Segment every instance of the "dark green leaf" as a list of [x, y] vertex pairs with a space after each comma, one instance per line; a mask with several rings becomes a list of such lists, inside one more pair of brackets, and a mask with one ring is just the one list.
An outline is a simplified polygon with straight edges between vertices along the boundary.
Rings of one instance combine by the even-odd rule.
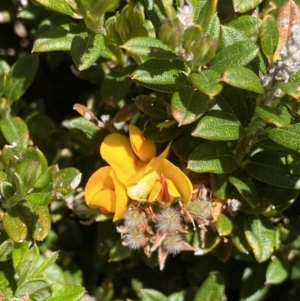
[[132, 252], [127, 246], [123, 246], [122, 244], [122, 240], [120, 239], [119, 238], [111, 248], [109, 254], [109, 261], [112, 262], [118, 262], [124, 260], [124, 259], [129, 257], [132, 253]]
[[247, 68], [243, 67], [233, 67], [229, 69], [226, 68], [222, 78], [223, 81], [232, 86], [246, 90], [255, 92], [261, 94], [265, 91], [264, 90], [259, 78], [258, 77], [254, 72]]
[[222, 49], [228, 47], [233, 44], [242, 41], [249, 41], [249, 38], [242, 32], [238, 29], [234, 27], [228, 26], [222, 26], [221, 29], [221, 35], [220, 40], [218, 46], [219, 49]]
[[206, 95], [198, 91], [191, 88], [181, 88], [179, 91], [174, 93], [172, 98], [171, 105], [172, 114], [175, 120], [178, 122], [179, 126], [191, 123], [195, 121], [205, 113], [210, 102], [210, 98]]
[[198, 73], [194, 72], [189, 75], [188, 79], [193, 85], [196, 88], [205, 94], [212, 98], [221, 92], [224, 85], [220, 82], [221, 76], [219, 73], [213, 70], [204, 70]]
[[188, 163], [188, 168], [196, 172], [202, 173], [207, 172], [215, 173], [219, 174], [231, 172], [237, 169], [237, 165], [235, 159], [232, 153], [228, 147], [226, 142], [212, 141], [214, 142], [209, 142], [199, 145], [192, 153], [189, 158]]
[[169, 301], [168, 297], [166, 296], [162, 293], [156, 290], [150, 289], [141, 289], [139, 292], [140, 300], [143, 301]]
[[196, 147], [200, 144], [204, 142], [204, 140], [203, 139], [190, 136], [181, 136], [181, 137], [175, 140], [172, 145], [172, 149], [177, 156], [182, 160], [186, 162], [187, 162], [189, 157]]
[[229, 193], [232, 188], [230, 183], [228, 180], [228, 176], [223, 174], [215, 174], [211, 173], [209, 174], [211, 187], [213, 191], [214, 196], [222, 200], [225, 200], [227, 197]]
[[300, 152], [298, 151], [292, 151], [292, 150], [288, 152], [287, 157], [287, 161], [289, 168], [291, 174], [294, 175], [300, 175]]
[[218, 272], [215, 272], [210, 274], [202, 284], [201, 286], [196, 293], [194, 300], [195, 301], [219, 301], [223, 300], [224, 295], [225, 291], [225, 286], [224, 281], [221, 276]]
[[246, 238], [248, 242], [251, 247], [255, 257], [258, 262], [263, 262], [269, 259], [273, 253], [275, 246], [275, 230], [272, 226], [268, 219], [257, 215], [245, 215], [244, 227]]
[[210, 64], [210, 68], [218, 72], [223, 73], [224, 70], [232, 67], [243, 66], [247, 64], [254, 59], [257, 54], [259, 50], [253, 42], [249, 41], [240, 41], [229, 46], [223, 49], [219, 52], [216, 55], [213, 59]]
[[279, 187], [290, 189], [300, 189], [300, 177], [291, 175], [289, 171], [288, 167], [286, 163], [286, 159], [284, 155], [278, 152], [272, 151], [261, 151], [250, 158], [250, 159], [246, 166], [246, 169], [249, 175], [265, 183], [273, 185]]
[[26, 118], [26, 122], [29, 129], [30, 134], [32, 138], [39, 139], [44, 138], [51, 135], [56, 130], [55, 127], [54, 122], [46, 115], [42, 113], [36, 112], [33, 113]]
[[[173, 122], [175, 120], [173, 120], [169, 122], [162, 123], [155, 125], [148, 126], [144, 132], [144, 137], [147, 139], [152, 140], [157, 143], [166, 142], [170, 141], [174, 139], [180, 135], [183, 131], [183, 127], [178, 127], [178, 125], [175, 121], [175, 126]], [[168, 127], [168, 123], [170, 123], [170, 127]]]
[[133, 99], [137, 107], [144, 113], [156, 119], [166, 120], [166, 119], [170, 117], [169, 106], [169, 104], [158, 98], [153, 97], [146, 95], [139, 95]]
[[97, 33], [89, 33], [87, 36], [83, 34], [75, 36], [72, 41], [71, 48], [71, 55], [74, 62], [79, 70], [81, 71], [86, 69], [93, 65], [95, 62], [101, 55], [105, 47], [103, 34]]
[[13, 65], [8, 74], [6, 80], [4, 93], [5, 97], [12, 101], [17, 101], [25, 92], [31, 84], [35, 76], [38, 66], [39, 61], [37, 55], [33, 54], [29, 54], [22, 57]]
[[194, 136], [199, 137], [210, 140], [225, 140], [223, 141], [232, 140], [236, 140], [241, 138], [245, 136], [246, 132], [236, 117], [226, 112], [222, 111], [216, 111], [211, 111], [202, 118], [198, 123], [196, 128], [192, 134]]
[[252, 264], [245, 268], [242, 278], [241, 284], [240, 301], [260, 301], [264, 300], [266, 295], [271, 286], [265, 285], [265, 273], [267, 264]]

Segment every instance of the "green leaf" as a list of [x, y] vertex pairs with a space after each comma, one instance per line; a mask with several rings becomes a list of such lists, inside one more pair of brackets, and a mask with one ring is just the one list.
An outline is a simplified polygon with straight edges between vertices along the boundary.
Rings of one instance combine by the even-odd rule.
[[28, 146], [29, 142], [29, 134], [28, 129], [26, 124], [21, 118], [17, 117], [14, 117], [10, 119], [2, 119], [0, 122], [1, 129], [5, 138], [9, 144], [16, 144], [21, 147], [25, 148]]
[[157, 119], [166, 120], [169, 116], [168, 115], [170, 114], [169, 109], [169, 104], [165, 103], [162, 99], [149, 96], [150, 95], [139, 95], [133, 99], [135, 104], [139, 109], [140, 110], [147, 115], [151, 116], [153, 118]]
[[260, 34], [260, 39], [262, 50], [271, 65], [273, 62], [273, 56], [277, 47], [279, 36], [278, 27], [276, 19], [271, 15], [266, 15], [263, 19]]
[[26, 281], [23, 285], [18, 287], [16, 290], [15, 294], [15, 298], [22, 298], [27, 294], [33, 299], [36, 301], [43, 301], [45, 300], [52, 295], [52, 289], [50, 283], [42, 279], [34, 279], [32, 280]]
[[15, 270], [16, 268], [20, 263], [21, 262], [24, 255], [24, 254], [28, 252], [30, 246], [30, 242], [26, 240], [27, 241], [19, 242], [15, 242], [14, 244], [13, 255], [12, 260], [13, 258], [13, 264]]
[[265, 91], [264, 90], [259, 78], [258, 77], [254, 72], [247, 68], [243, 67], [233, 67], [229, 69], [226, 69], [223, 75], [222, 80], [228, 84], [232, 86], [246, 90], [255, 92], [261, 94]]
[[35, 76], [38, 66], [39, 61], [37, 55], [33, 54], [28, 54], [18, 59], [11, 68], [7, 76], [5, 86], [4, 92], [4, 96], [8, 99], [12, 101], [17, 101], [25, 92], [31, 84]]
[[236, 170], [237, 166], [235, 159], [231, 151], [228, 147], [226, 142], [212, 141], [214, 142], [209, 142], [199, 145], [192, 153], [189, 158], [188, 163], [188, 168], [196, 172], [202, 173], [207, 172], [215, 173], [219, 174], [232, 172], [232, 171]]
[[252, 208], [253, 208], [258, 206], [260, 202], [258, 197], [256, 188], [251, 179], [240, 176], [236, 177], [231, 176], [233, 177], [229, 177], [229, 181], [233, 184], [242, 196], [249, 204]]
[[263, 0], [233, 0], [234, 11], [236, 12], [243, 13], [253, 9], [259, 5]]
[[198, 123], [196, 128], [192, 134], [194, 136], [199, 137], [210, 140], [225, 140], [223, 141], [232, 140], [236, 140], [241, 138], [245, 136], [246, 132], [236, 117], [226, 112], [222, 111], [216, 111], [211, 111], [202, 118]]
[[248, 243], [244, 232], [244, 217], [240, 212], [238, 215], [234, 217], [234, 226], [230, 236], [232, 242], [237, 249], [240, 252], [248, 255], [251, 248]]
[[253, 42], [249, 41], [240, 41], [229, 46], [223, 49], [219, 52], [216, 55], [213, 59], [210, 64], [210, 68], [220, 73], [223, 73], [223, 71], [232, 67], [243, 66], [247, 64], [254, 59], [257, 54], [259, 50], [257, 46]]
[[225, 291], [225, 286], [224, 281], [221, 276], [218, 272], [214, 272], [209, 274], [209, 275], [202, 284], [201, 286], [197, 291], [195, 296], [193, 300], [196, 301], [219, 301], [223, 300], [224, 295]]
[[217, 4], [218, 1], [216, 0], [206, 0], [208, 1], [203, 1], [201, 2], [205, 4], [201, 7], [198, 17], [195, 19], [194, 17], [194, 22], [200, 25], [205, 30], [207, 29], [210, 23], [216, 12]]
[[157, 1], [149, 0], [145, 0], [145, 10], [148, 17], [153, 24], [155, 28], [155, 29], [158, 33], [161, 27], [162, 23], [163, 20], [168, 19], [168, 15], [166, 11], [166, 8], [162, 0], [155, 0]]
[[205, 30], [205, 35], [207, 35], [214, 39], [217, 43], [219, 41], [220, 31], [221, 26], [220, 25], [220, 20], [217, 13], [212, 18], [209, 25], [208, 26], [206, 32]]
[[78, 301], [83, 295], [85, 291], [85, 288], [81, 286], [77, 285], [68, 285], [56, 284], [52, 284], [52, 286], [53, 294], [49, 297], [48, 297], [47, 301], [62, 301], [60, 300], [69, 301]]
[[268, 219], [258, 215], [245, 215], [244, 227], [246, 238], [248, 242], [251, 247], [255, 257], [258, 262], [263, 262], [269, 259], [273, 253], [275, 246], [275, 230], [270, 223]]
[[55, 181], [54, 186], [57, 194], [58, 193], [64, 195], [66, 195], [74, 191], [80, 183], [82, 174], [75, 168], [65, 168], [56, 172], [54, 177]]
[[188, 79], [193, 85], [196, 88], [205, 94], [206, 94], [211, 98], [212, 98], [217, 95], [221, 92], [223, 88], [223, 84], [221, 82], [220, 84], [221, 75], [217, 72], [213, 70], [204, 70], [198, 73], [194, 72], [189, 75]]
[[228, 26], [222, 26], [221, 29], [221, 35], [220, 40], [218, 46], [219, 49], [223, 49], [227, 47], [241, 41], [249, 41], [249, 38], [242, 32], [238, 29], [234, 27]]
[[273, 124], [277, 127], [286, 127], [290, 124], [291, 120], [291, 116], [286, 106], [282, 105], [283, 106], [272, 107], [264, 105], [257, 105], [255, 109], [255, 113], [262, 119], [268, 123], [272, 123]]
[[279, 187], [290, 189], [300, 189], [300, 177], [289, 174], [289, 169], [284, 154], [274, 151], [261, 151], [250, 158], [246, 166], [246, 169], [249, 175], [258, 180], [265, 183], [273, 185]]
[[236, 18], [235, 18], [226, 25], [228, 25], [237, 29], [241, 32], [247, 37], [251, 39], [254, 37], [256, 37], [260, 29], [262, 21], [256, 16], [246, 15], [241, 15]]
[[195, 90], [191, 88], [181, 88], [179, 91], [174, 93], [171, 102], [171, 109], [174, 119], [178, 122], [179, 126], [189, 124], [200, 118], [206, 111], [208, 106], [210, 102], [210, 98], [206, 95], [199, 91]]
[[290, 82], [286, 83], [282, 82], [284, 83], [279, 83], [278, 87], [284, 92], [288, 95], [298, 100], [300, 99], [300, 87], [299, 83]]
[[161, 86], [168, 85], [173, 85], [183, 83], [187, 77], [186, 73], [188, 70], [186, 66], [182, 61], [176, 60], [171, 61], [167, 60], [157, 60], [151, 59], [142, 64], [135, 70], [131, 76], [132, 80], [136, 81], [142, 85], [145, 84], [157, 85]]
[[150, 37], [137, 37], [127, 41], [124, 45], [120, 47], [123, 48], [133, 55], [137, 55], [142, 57], [145, 59], [149, 59], [153, 58], [159, 60], [166, 60], [171, 59], [169, 60], [175, 59], [177, 58], [175, 54], [170, 50], [170, 48], [161, 41], [157, 39]]
[[296, 150], [300, 150], [300, 124], [293, 124], [286, 128], [275, 128], [268, 131], [268, 134], [269, 138], [279, 144], [291, 149]]
[[222, 200], [225, 200], [229, 194], [232, 188], [230, 183], [228, 180], [228, 176], [224, 174], [216, 174], [210, 173], [209, 175], [211, 188], [212, 188], [214, 196]]
[[266, 273], [266, 283], [269, 284], [274, 285], [283, 283], [288, 277], [289, 275], [289, 269], [288, 262], [281, 257], [283, 256], [276, 256], [276, 257], [272, 259], [267, 268]]
[[72, 23], [70, 24], [65, 24], [55, 27], [49, 29], [44, 31], [35, 39], [32, 52], [41, 52], [62, 51], [70, 51], [72, 43], [74, 37], [80, 34], [84, 34], [88, 35], [88, 34], [85, 28]]
[[132, 253], [131, 249], [130, 249], [126, 246], [122, 245], [122, 240], [120, 239], [122, 238], [118, 239], [110, 249], [109, 254], [109, 262], [118, 262], [124, 260], [124, 259], [129, 257]]
[[84, 70], [88, 68], [94, 64], [96, 60], [100, 57], [102, 52], [103, 52], [105, 47], [103, 34], [97, 33], [90, 33], [86, 36], [85, 34], [77, 35], [73, 38], [71, 46], [71, 55], [74, 62], [80, 71]]
[[15, 206], [11, 208], [11, 212], [10, 213], [6, 212], [4, 215], [2, 222], [5, 230], [7, 234], [14, 242], [18, 242], [22, 241], [26, 238], [27, 234], [27, 227], [23, 221], [21, 212], [19, 211], [21, 210], [19, 206]]
[[59, 255], [59, 253], [57, 252], [52, 252], [42, 263], [41, 265], [37, 267], [31, 275], [31, 278], [35, 278], [41, 273], [52, 265], [54, 264], [57, 259]]
[[78, 117], [71, 120], [62, 122], [63, 126], [67, 128], [82, 144], [95, 151], [99, 151], [99, 149], [100, 145], [104, 138], [107, 134], [107, 131], [100, 128], [96, 125], [90, 121], [82, 117]]
[[139, 292], [140, 300], [143, 301], [169, 301], [168, 297], [164, 295], [164, 294], [159, 291], [152, 289], [141, 289]]
[[188, 159], [191, 154], [199, 144], [203, 143], [205, 140], [198, 138], [190, 136], [181, 136], [172, 143], [172, 149], [177, 156], [182, 160], [186, 162], [188, 161]]
[[36, 1], [44, 6], [49, 9], [64, 14], [68, 15], [74, 18], [80, 18], [80, 16], [74, 12], [67, 2], [68, 1], [62, 0], [34, 0]]
[[231, 220], [225, 214], [221, 213], [218, 217], [216, 223], [216, 227], [218, 232], [220, 236], [226, 236], [230, 235], [233, 229], [233, 224]]
[[10, 240], [8, 239], [6, 240], [0, 244], [0, 262], [3, 262], [8, 260], [11, 259], [12, 255], [13, 246], [13, 242]]
[[27, 223], [28, 229], [29, 229], [31, 233], [31, 237], [36, 241], [43, 241], [44, 239], [48, 234], [51, 228], [51, 218], [49, 210], [47, 206], [41, 205], [43, 206], [33, 206], [32, 210], [33, 210], [34, 219], [31, 220], [31, 223]]
[[265, 273], [267, 265], [266, 263], [264, 264], [252, 264], [245, 268], [242, 278], [241, 282], [240, 301], [259, 301], [264, 300], [266, 295], [270, 288], [270, 286], [265, 284]]

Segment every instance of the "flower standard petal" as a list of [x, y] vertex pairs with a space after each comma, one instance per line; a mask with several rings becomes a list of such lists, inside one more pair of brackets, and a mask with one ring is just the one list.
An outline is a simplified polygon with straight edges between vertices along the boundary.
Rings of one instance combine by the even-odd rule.
[[156, 156], [156, 146], [154, 142], [150, 140], [146, 140], [143, 136], [143, 134], [141, 130], [131, 123], [129, 126], [130, 140], [131, 145], [133, 150], [142, 162], [149, 162], [152, 158]]
[[101, 155], [109, 164], [114, 170], [118, 176], [119, 180], [124, 183], [133, 176], [141, 165], [141, 163], [137, 157], [132, 149], [128, 138], [125, 136], [118, 133], [112, 133], [105, 137], [105, 138], [101, 145], [100, 150]]

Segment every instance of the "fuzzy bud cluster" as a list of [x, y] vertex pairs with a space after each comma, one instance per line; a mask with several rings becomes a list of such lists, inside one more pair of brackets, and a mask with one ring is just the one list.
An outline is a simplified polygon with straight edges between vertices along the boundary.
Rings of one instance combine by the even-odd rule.
[[[158, 251], [158, 258], [161, 270], [163, 269], [168, 255], [175, 255], [183, 251], [192, 251], [196, 253], [200, 247], [194, 247], [188, 243], [186, 234], [193, 228], [195, 231], [198, 230], [200, 239], [203, 243], [204, 240], [202, 235], [213, 220], [212, 213], [212, 198], [211, 193], [204, 185], [199, 184], [195, 189], [192, 199], [188, 205], [184, 205], [180, 200], [171, 204], [149, 203], [143, 203], [132, 201], [124, 216], [122, 225], [117, 228], [120, 233], [124, 245], [134, 250], [142, 249], [149, 258], [153, 252]], [[201, 248], [204, 246], [201, 243]]]
[[300, 25], [294, 24], [291, 29], [291, 34], [290, 36], [281, 47], [280, 52], [281, 60], [276, 61], [271, 69], [267, 75], [260, 74], [261, 81], [267, 93], [271, 93], [274, 97], [278, 97], [282, 96], [282, 91], [278, 88], [275, 87], [277, 82], [289, 82], [290, 76], [300, 69]]

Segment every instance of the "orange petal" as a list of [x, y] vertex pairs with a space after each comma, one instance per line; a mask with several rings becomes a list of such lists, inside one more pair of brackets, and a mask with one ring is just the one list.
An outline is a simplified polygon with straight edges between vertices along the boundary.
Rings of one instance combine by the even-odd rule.
[[121, 219], [124, 215], [127, 209], [128, 202], [128, 198], [124, 184], [119, 180], [115, 171], [113, 170], [111, 170], [110, 174], [113, 180], [114, 184], [116, 197], [115, 214], [113, 219], [114, 223], [115, 221]]
[[193, 188], [191, 183], [187, 176], [177, 167], [170, 162], [166, 159], [160, 157], [156, 158], [153, 158], [146, 168], [147, 173], [148, 169], [152, 170], [156, 170], [158, 174], [164, 174], [165, 177], [172, 181], [176, 188], [180, 194], [182, 201], [186, 204], [188, 204], [191, 199], [192, 195]]
[[94, 173], [92, 175], [89, 179], [86, 185], [85, 190], [85, 199], [88, 206], [94, 205], [91, 207], [98, 207], [98, 205], [95, 205], [95, 197], [102, 189], [114, 190], [114, 186], [112, 178], [108, 175], [111, 169], [110, 165], [99, 169]]
[[131, 178], [137, 171], [139, 166], [141, 165], [139, 161], [131, 147], [129, 140], [127, 137], [118, 133], [112, 133], [105, 137], [105, 138], [101, 145], [100, 150], [101, 155], [109, 164], [115, 171], [118, 176], [119, 180], [123, 183], [127, 182], [127, 180]]
[[130, 140], [131, 146], [135, 153], [139, 158], [142, 162], [148, 162], [153, 158], [156, 156], [156, 146], [154, 142], [150, 140], [146, 140], [143, 136], [143, 134], [141, 130], [131, 123], [129, 126]]
[[111, 190], [103, 190], [98, 192], [97, 192], [90, 201], [90, 203], [89, 207], [96, 208], [101, 208], [99, 209], [105, 212], [115, 212], [116, 202], [116, 196], [115, 191]]
[[138, 182], [130, 186], [127, 186], [127, 193], [130, 198], [134, 200], [141, 201], [147, 201], [149, 195], [155, 183], [155, 182], [159, 180], [159, 177], [155, 170], [153, 170], [148, 173], [144, 175], [143, 176]]

